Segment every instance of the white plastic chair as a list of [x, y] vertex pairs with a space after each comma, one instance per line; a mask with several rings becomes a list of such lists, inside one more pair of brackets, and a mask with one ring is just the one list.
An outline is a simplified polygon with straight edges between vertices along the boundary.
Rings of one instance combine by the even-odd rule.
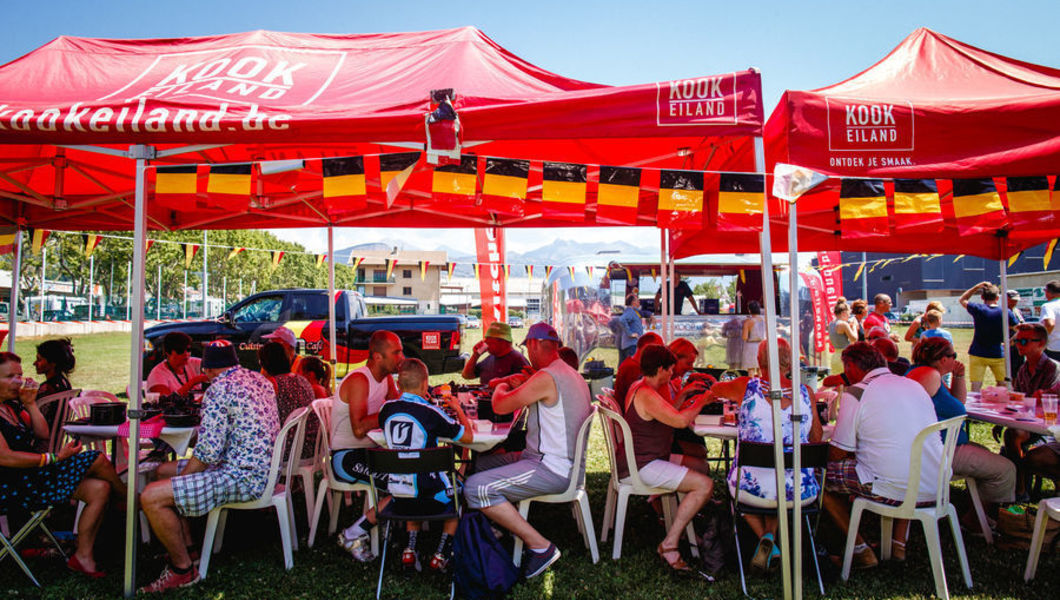
[[80, 389], [72, 389], [45, 396], [37, 401], [38, 408], [43, 411], [47, 407], [53, 404], [58, 404], [50, 429], [47, 452], [58, 453], [62, 446], [65, 436], [63, 426], [67, 420], [68, 405], [69, 400], [80, 395]]
[[[305, 425], [308, 415], [308, 408], [303, 407], [293, 411], [277, 435], [273, 447], [268, 479], [263, 492], [259, 498], [245, 502], [226, 504], [212, 509], [208, 516], [198, 572], [203, 580], [207, 577], [211, 555], [221, 550], [225, 526], [227, 510], [254, 510], [271, 507], [276, 510], [282, 545], [285, 569], [290, 570], [293, 566], [292, 546], [294, 546], [292, 530], [293, 518], [289, 488], [278, 484], [280, 466], [283, 461], [286, 446], [294, 449], [296, 441], [304, 436]], [[294, 464], [288, 461], [287, 480], [291, 480]]]
[[1035, 576], [1041, 551], [1045, 537], [1045, 532], [1050, 519], [1060, 521], [1060, 496], [1041, 500], [1038, 506], [1038, 510], [1028, 554], [1028, 558], [1024, 574], [1025, 581], [1030, 582]]
[[[329, 522], [328, 535], [334, 535], [337, 529], [342, 494], [348, 492], [365, 492], [365, 510], [374, 506], [370, 496], [371, 487], [369, 483], [349, 483], [338, 480], [334, 475], [331, 464], [330, 434], [332, 398], [315, 399], [311, 406], [320, 422], [320, 431], [318, 435], [323, 444], [322, 451], [321, 465], [324, 477], [319, 484], [315, 497], [315, 505], [309, 521], [309, 531], [307, 545], [313, 547], [324, 502], [327, 498], [329, 504]], [[378, 528], [372, 528], [370, 535], [373, 554], [378, 554], [379, 543]]]
[[[932, 424], [919, 432], [912, 442], [909, 473], [905, 497], [900, 505], [894, 506], [877, 502], [861, 497], [855, 498], [852, 509], [841, 576], [845, 582], [849, 577], [855, 543], [862, 512], [866, 510], [881, 515], [881, 555], [884, 560], [890, 559], [893, 519], [907, 519], [920, 521], [923, 527], [935, 582], [935, 594], [942, 600], [948, 600], [949, 596], [942, 559], [938, 525], [938, 519], [948, 517], [966, 586], [970, 589], [973, 584], [956, 511], [949, 501], [950, 488], [949, 483], [952, 477], [952, 462], [958, 435], [958, 431], [965, 419], [963, 415]], [[937, 490], [934, 503], [926, 506], [917, 507], [918, 488], [921, 476], [921, 462], [924, 444], [932, 436], [936, 436], [946, 431], [942, 460], [937, 478]]]
[[120, 401], [116, 395], [110, 392], [102, 390], [91, 390], [83, 389], [81, 393], [81, 397], [87, 396], [98, 397], [106, 399], [106, 401]]
[[[632, 437], [628, 424], [619, 412], [613, 398], [598, 394], [598, 414], [601, 418], [611, 466], [611, 477], [609, 483], [601, 534], [601, 542], [606, 542], [609, 529], [613, 527], [615, 531], [612, 558], [617, 561], [621, 556], [621, 552], [629, 495], [661, 496], [665, 526], [668, 530], [673, 521], [673, 516], [676, 512], [677, 496], [672, 490], [647, 486], [640, 478], [632, 447], [629, 441]], [[620, 480], [618, 474], [618, 465], [617, 446], [620, 439], [626, 441], [622, 445], [624, 449], [624, 456], [629, 472], [629, 477]], [[697, 543], [693, 526], [689, 521], [686, 531], [693, 556], [699, 556]]]
[[976, 481], [973, 477], [956, 475], [954, 481], [964, 480], [981, 530], [983, 533], [986, 544], [993, 544], [993, 536], [981, 498], [978, 492]]
[[[315, 473], [322, 469], [321, 463], [326, 453], [325, 443], [319, 432], [314, 443], [314, 452], [312, 457], [302, 459], [301, 450], [291, 453], [291, 459], [295, 461], [295, 476], [301, 476], [306, 509], [307, 521], [312, 517], [315, 504]], [[319, 419], [315, 412], [311, 412], [307, 419]], [[286, 473], [286, 463], [281, 472], [281, 476]]]
[[[593, 564], [599, 563], [599, 555], [588, 496], [585, 487], [585, 454], [591, 425], [598, 408], [594, 406], [579, 429], [573, 461], [576, 472], [572, 474], [568, 488], [561, 493], [534, 497], [522, 500], [518, 504], [518, 510], [523, 519], [527, 521], [531, 503], [538, 502], [558, 504], [563, 503], [572, 503], [572, 511], [587, 548], [590, 550]], [[521, 565], [523, 541], [516, 535], [513, 550], [513, 560], [516, 567]]]

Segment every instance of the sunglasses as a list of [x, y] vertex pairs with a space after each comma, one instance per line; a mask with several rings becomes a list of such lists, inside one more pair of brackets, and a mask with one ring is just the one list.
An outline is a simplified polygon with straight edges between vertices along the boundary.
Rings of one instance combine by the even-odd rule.
[[947, 357], [952, 359], [956, 359], [958, 355], [954, 352], [955, 353], [950, 353], [946, 355]]
[[1024, 346], [1032, 342], [1043, 342], [1044, 340], [1040, 338], [1016, 338], [1012, 341], [1017, 345]]

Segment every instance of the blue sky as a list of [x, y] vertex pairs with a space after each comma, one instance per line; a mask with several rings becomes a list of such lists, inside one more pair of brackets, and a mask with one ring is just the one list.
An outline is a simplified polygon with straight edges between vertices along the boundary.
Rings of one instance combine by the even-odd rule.
[[[475, 25], [508, 50], [541, 67], [569, 77], [613, 85], [643, 83], [758, 67], [762, 72], [767, 111], [772, 110], [784, 89], [813, 89], [845, 79], [874, 63], [917, 27], [924, 26], [988, 50], [1031, 62], [1060, 68], [1060, 45], [1055, 41], [1060, 2], [907, 1], [847, 2], [806, 1], [732, 2], [638, 2], [619, 0], [596, 2], [537, 0], [533, 2], [392, 1], [388, 2], [258, 0], [253, 2], [223, 0], [170, 2], [57, 0], [30, 2], [6, 2], [4, 19], [0, 26], [0, 63], [11, 61], [60, 35], [123, 38], [187, 37], [259, 29], [328, 33], [395, 32]], [[509, 246], [526, 251], [559, 237], [583, 240], [607, 240], [618, 236], [637, 245], [658, 246], [658, 234], [653, 230], [601, 229], [509, 232]], [[420, 246], [442, 243], [472, 251], [473, 241], [470, 230], [417, 234]], [[402, 230], [381, 231], [343, 230], [336, 233], [337, 244], [407, 236]], [[306, 234], [292, 230], [286, 236], [306, 244]], [[323, 235], [313, 235], [308, 245], [315, 251]]]

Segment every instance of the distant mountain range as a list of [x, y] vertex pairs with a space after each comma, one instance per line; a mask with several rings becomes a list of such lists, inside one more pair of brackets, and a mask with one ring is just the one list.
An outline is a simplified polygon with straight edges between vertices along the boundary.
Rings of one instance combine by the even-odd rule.
[[[574, 257], [596, 254], [602, 252], [617, 252], [623, 254], [653, 254], [658, 252], [650, 248], [640, 247], [621, 241], [614, 241], [606, 243], [584, 243], [571, 240], [557, 240], [533, 250], [523, 253], [508, 251], [507, 262], [513, 265], [531, 264], [539, 267], [562, 264]], [[357, 251], [388, 251], [395, 247], [404, 250], [425, 250], [405, 240], [385, 240], [381, 241], [356, 245], [336, 250], [336, 258], [338, 262], [348, 262], [350, 254], [356, 255]], [[470, 277], [474, 274], [472, 265], [478, 258], [473, 254], [442, 245], [428, 250], [438, 250], [447, 252], [449, 261], [458, 263], [453, 275], [460, 277]], [[512, 276], [518, 277], [523, 275], [522, 269], [513, 269]]]

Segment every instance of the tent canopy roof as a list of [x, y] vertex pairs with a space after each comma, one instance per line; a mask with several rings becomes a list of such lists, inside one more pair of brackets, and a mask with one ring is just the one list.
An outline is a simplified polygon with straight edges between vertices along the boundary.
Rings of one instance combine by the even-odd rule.
[[[146, 144], [162, 150], [199, 146], [161, 158], [154, 164], [212, 163], [370, 155], [423, 149], [430, 91], [452, 88], [466, 151], [485, 156], [617, 166], [667, 168], [749, 170], [753, 168], [751, 136], [760, 135], [763, 118], [759, 74], [752, 70], [667, 82], [615, 87], [566, 78], [541, 69], [505, 50], [476, 28], [393, 34], [327, 35], [261, 31], [205, 37], [149, 40], [110, 40], [62, 37], [0, 68], [0, 195], [7, 203], [0, 212], [30, 226], [73, 229], [130, 229], [134, 163], [127, 158], [86, 152], [83, 145], [125, 151], [131, 144]], [[369, 208], [338, 220], [325, 216], [319, 198], [319, 174], [308, 190], [300, 179], [295, 193], [273, 193], [264, 201], [198, 213], [149, 208], [150, 227], [167, 229], [198, 228], [301, 227], [326, 224], [409, 227], [596, 225], [591, 203], [584, 222], [552, 222], [531, 205], [521, 219], [466, 218], [457, 211], [419, 212], [411, 198], [430, 199], [429, 174], [411, 185], [390, 211], [378, 196], [379, 177], [368, 181]], [[642, 197], [642, 225], [654, 223], [654, 198]], [[532, 172], [529, 204], [540, 203], [539, 192]]]

